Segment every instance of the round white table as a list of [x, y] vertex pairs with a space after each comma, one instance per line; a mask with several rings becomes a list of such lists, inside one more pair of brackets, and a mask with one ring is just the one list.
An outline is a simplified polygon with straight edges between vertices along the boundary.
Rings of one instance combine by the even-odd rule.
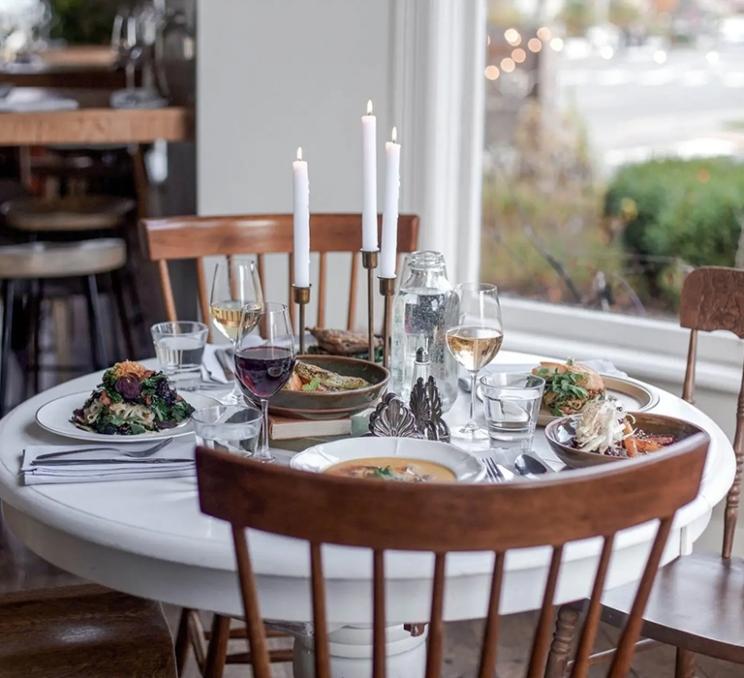
[[[195, 479], [190, 478], [55, 485], [21, 486], [18, 481], [19, 458], [25, 445], [66, 442], [40, 429], [33, 418], [40, 405], [65, 394], [92, 389], [100, 380], [100, 372], [59, 385], [24, 402], [0, 421], [0, 492], [7, 524], [26, 545], [46, 560], [63, 569], [116, 590], [185, 607], [212, 611], [238, 617], [243, 615], [229, 526], [199, 512]], [[371, 554], [366, 550], [328, 546], [324, 548], [328, 617], [336, 629], [331, 638], [336, 665], [356, 676], [353, 666], [368, 668], [369, 634], [365, 627], [371, 623]], [[719, 427], [700, 410], [669, 393], [654, 388], [660, 399], [653, 411], [692, 421], [710, 433], [711, 443], [699, 497], [678, 512], [663, 558], [664, 563], [689, 551], [710, 520], [712, 508], [724, 497], [734, 477], [735, 460], [731, 445]], [[308, 548], [304, 542], [256, 532], [250, 538], [252, 557], [264, 618], [302, 624], [311, 618]], [[433, 558], [429, 554], [397, 552], [386, 555], [387, 611], [389, 624], [426, 621], [429, 613]], [[480, 553], [461, 553], [448, 556], [445, 611], [447, 621], [485, 617], [493, 557]], [[549, 557], [548, 548], [532, 548], [508, 553], [501, 604], [504, 614], [539, 608]], [[556, 603], [579, 599], [589, 594], [601, 542], [596, 539], [571, 544], [564, 553]], [[656, 526], [647, 523], [618, 535], [606, 588], [616, 587], [639, 578]], [[392, 675], [413, 676], [419, 669], [424, 638], [413, 638], [396, 625], [388, 635]], [[495, 362], [505, 364], [537, 362], [537, 357], [503, 351]], [[539, 429], [534, 449], [548, 461], [551, 455]], [[297, 668], [300, 675], [308, 653], [298, 652]], [[400, 520], [425, 520], [413, 510]]]

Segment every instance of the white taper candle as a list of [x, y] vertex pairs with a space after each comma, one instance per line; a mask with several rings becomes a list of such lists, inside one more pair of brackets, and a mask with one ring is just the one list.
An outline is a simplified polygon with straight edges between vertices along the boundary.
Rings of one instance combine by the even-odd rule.
[[306, 161], [302, 160], [302, 147], [297, 148], [297, 158], [293, 163], [293, 191], [294, 205], [293, 240], [294, 284], [299, 287], [310, 287], [310, 240], [309, 217], [309, 188], [308, 165]]
[[383, 214], [380, 276], [387, 278], [395, 277], [397, 249], [397, 233], [400, 178], [400, 146], [397, 142], [397, 131], [395, 126], [392, 131], [391, 141], [385, 143], [385, 189]]
[[376, 117], [373, 113], [372, 100], [367, 101], [367, 114], [362, 116], [363, 186], [362, 233], [362, 249], [366, 251], [374, 251], [378, 249], [377, 206], [377, 162], [376, 139]]

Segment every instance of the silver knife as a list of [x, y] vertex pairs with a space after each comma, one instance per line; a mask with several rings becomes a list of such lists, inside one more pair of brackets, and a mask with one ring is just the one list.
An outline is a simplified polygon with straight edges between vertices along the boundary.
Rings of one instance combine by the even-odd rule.
[[143, 459], [130, 459], [124, 458], [114, 459], [110, 458], [102, 459], [63, 459], [35, 460], [31, 462], [31, 465], [36, 467], [49, 466], [78, 465], [105, 464], [131, 464], [135, 465], [152, 464], [181, 463], [189, 462], [194, 463], [194, 457], [190, 458], [165, 458]]

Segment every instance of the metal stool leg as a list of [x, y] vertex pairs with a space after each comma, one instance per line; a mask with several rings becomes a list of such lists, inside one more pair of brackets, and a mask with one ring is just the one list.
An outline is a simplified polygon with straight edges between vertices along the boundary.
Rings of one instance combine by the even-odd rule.
[[10, 360], [13, 312], [13, 304], [14, 280], [4, 280], [2, 283], [2, 299], [3, 307], [2, 330], [2, 338], [0, 344], [0, 416], [4, 413], [4, 409], [7, 396], [6, 390], [7, 384], [7, 374]]
[[95, 369], [101, 369], [108, 364], [106, 353], [106, 347], [103, 334], [103, 329], [102, 316], [98, 291], [97, 283], [95, 275], [88, 275], [85, 280], [85, 290], [88, 313], [88, 321], [91, 352]]
[[41, 323], [41, 305], [43, 297], [43, 280], [36, 280], [31, 283], [30, 318], [32, 335], [31, 352], [32, 360], [28, 363], [33, 376], [33, 394], [39, 393], [40, 388], [40, 345]]
[[121, 271], [114, 271], [110, 274], [113, 294], [115, 298], [120, 324], [124, 338], [127, 354], [126, 358], [130, 360], [136, 359], [133, 337], [129, 317], [128, 319], [127, 308], [124, 297], [122, 286]]

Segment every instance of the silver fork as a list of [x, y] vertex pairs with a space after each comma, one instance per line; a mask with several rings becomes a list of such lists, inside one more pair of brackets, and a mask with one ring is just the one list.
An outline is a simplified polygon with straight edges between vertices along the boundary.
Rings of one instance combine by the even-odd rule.
[[76, 454], [86, 452], [94, 452], [109, 451], [118, 453], [118, 456], [125, 458], [141, 459], [146, 458], [151, 456], [172, 442], [172, 437], [164, 440], [159, 441], [154, 445], [148, 448], [133, 450], [123, 450], [119, 447], [114, 447], [108, 446], [84, 448], [47, 453], [42, 454], [35, 458], [35, 462], [52, 459], [72, 454]]
[[487, 457], [483, 460], [485, 463], [487, 472], [487, 476], [490, 482], [503, 482], [504, 478], [499, 469], [495, 461], [491, 457]]

